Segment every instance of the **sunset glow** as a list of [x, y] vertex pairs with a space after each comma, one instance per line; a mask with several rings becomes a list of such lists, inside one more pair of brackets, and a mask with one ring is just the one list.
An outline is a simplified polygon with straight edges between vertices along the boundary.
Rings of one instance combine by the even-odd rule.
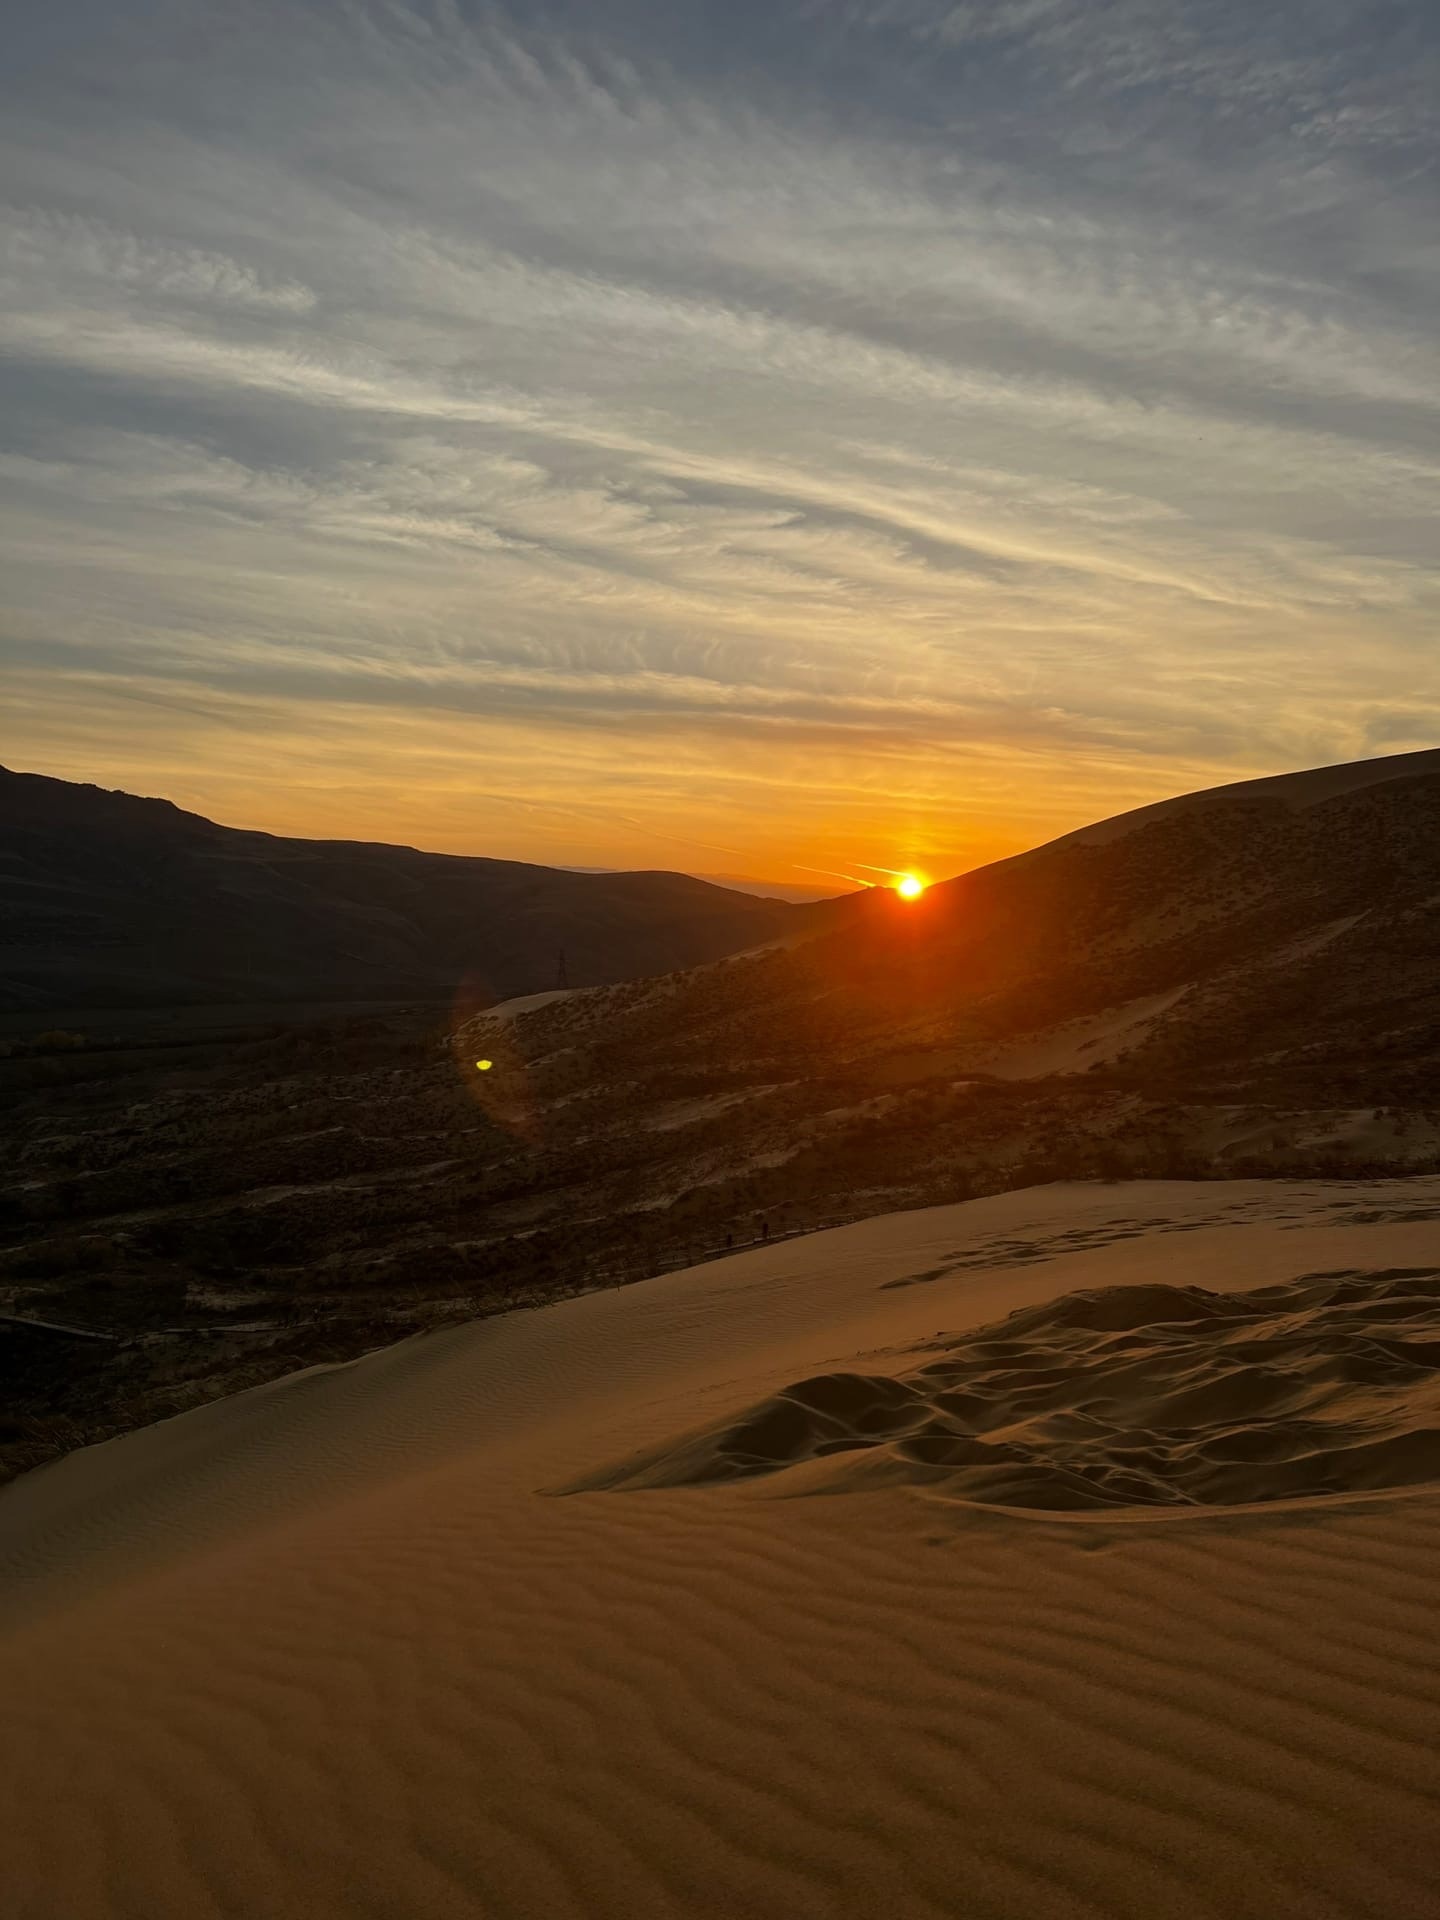
[[904, 873], [895, 881], [895, 890], [904, 900], [917, 900], [926, 890], [925, 882], [918, 876], [912, 873]]
[[1357, 0], [1316, 10], [1067, 0], [609, 8], [411, 1], [224, 9], [211, 0], [32, 10], [2, 72], [0, 252], [7, 760], [31, 770], [157, 796], [232, 826], [583, 868], [664, 869], [793, 887], [878, 869], [898, 842], [936, 880], [1015, 853], [1114, 812], [1223, 782], [1440, 740], [1432, 135], [1435, 31], [1412, 5], [1383, 33]]

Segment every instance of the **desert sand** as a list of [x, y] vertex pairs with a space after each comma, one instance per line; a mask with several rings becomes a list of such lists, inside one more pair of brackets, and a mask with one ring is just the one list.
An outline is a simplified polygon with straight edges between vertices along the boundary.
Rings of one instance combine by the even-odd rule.
[[1432, 1916], [1440, 1905], [1440, 1652], [1433, 1605], [1440, 1504], [1440, 1179], [1383, 1182], [1084, 1185], [1046, 1188], [862, 1222], [635, 1285], [412, 1340], [343, 1367], [313, 1370], [76, 1454], [0, 1495], [3, 1911], [14, 1920], [228, 1916], [1160, 1916]]

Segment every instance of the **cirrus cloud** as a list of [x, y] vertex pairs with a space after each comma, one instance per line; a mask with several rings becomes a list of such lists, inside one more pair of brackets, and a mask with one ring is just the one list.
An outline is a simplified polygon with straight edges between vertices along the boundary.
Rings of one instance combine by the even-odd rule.
[[[1267, 10], [1155, 0], [1007, 0], [986, 8], [916, 0], [593, 8], [392, 0], [221, 8], [212, 0], [146, 0], [64, 23], [32, 14], [14, 36], [0, 216], [0, 489], [8, 610], [0, 637], [18, 693], [11, 762], [166, 789], [230, 818], [336, 832], [344, 804], [418, 842], [536, 858], [643, 862], [645, 830], [720, 839], [767, 873], [847, 857], [960, 864], [1182, 786], [1440, 739], [1433, 520], [1440, 499], [1434, 102], [1440, 28], [1347, 1]], [[577, 856], [565, 835], [624, 795]]]

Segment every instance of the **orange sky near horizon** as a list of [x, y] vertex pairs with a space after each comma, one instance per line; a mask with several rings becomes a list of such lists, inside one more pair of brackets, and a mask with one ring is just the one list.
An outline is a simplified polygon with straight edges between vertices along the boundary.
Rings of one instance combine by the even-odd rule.
[[615, 8], [494, 1], [221, 8], [215, 0], [77, 1], [74, 9], [21, 8], [0, 75], [0, 549], [4, 764], [161, 795], [229, 824], [574, 866], [675, 868], [799, 886], [876, 867], [961, 872], [1129, 808], [1201, 787], [1440, 743], [1440, 371], [1433, 109], [1440, 31], [1340, 0], [1318, 25], [1287, 10], [1152, 1], [958, 6], [939, 0]]
[[1056, 758], [1033, 750], [951, 746], [908, 739], [711, 736], [704, 729], [648, 728], [623, 742], [582, 729], [551, 730], [441, 714], [340, 708], [324, 711], [175, 694], [187, 724], [177, 730], [173, 706], [124, 700], [99, 682], [74, 689], [62, 713], [48, 709], [46, 687], [11, 703], [28, 750], [4, 759], [10, 767], [165, 798], [224, 824], [298, 837], [377, 840], [448, 852], [561, 866], [670, 869], [801, 887], [876, 883], [882, 870], [914, 871], [933, 881], [1006, 857], [1087, 823], [1178, 793], [1288, 768], [1184, 762], [1137, 767], [1096, 754]]

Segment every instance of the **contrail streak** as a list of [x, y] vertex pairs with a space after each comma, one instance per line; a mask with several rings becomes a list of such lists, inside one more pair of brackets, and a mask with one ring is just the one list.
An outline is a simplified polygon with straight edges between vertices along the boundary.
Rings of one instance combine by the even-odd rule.
[[676, 835], [649, 827], [629, 816], [617, 813], [613, 816], [640, 832], [675, 844], [686, 845], [702, 850], [714, 851], [744, 860], [750, 857], [741, 850]]
[[874, 884], [852, 875], [834, 870], [818, 869], [796, 862], [790, 863], [794, 870], [807, 872], [825, 877], [840, 878], [857, 887], [863, 887]]

